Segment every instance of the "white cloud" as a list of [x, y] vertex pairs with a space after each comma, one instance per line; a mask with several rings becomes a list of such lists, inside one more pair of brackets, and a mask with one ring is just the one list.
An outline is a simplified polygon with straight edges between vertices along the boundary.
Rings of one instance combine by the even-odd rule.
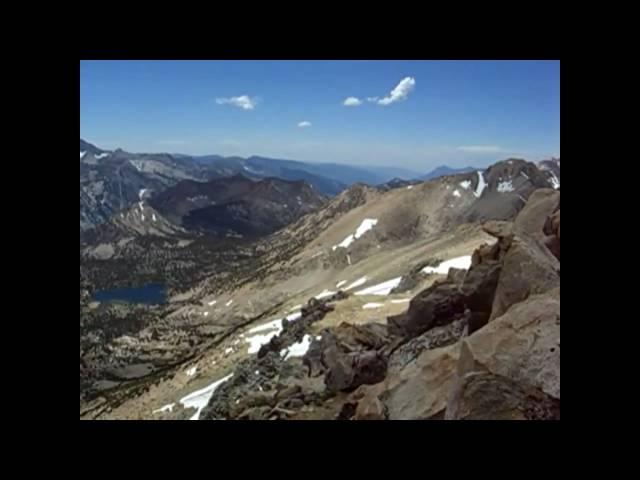
[[491, 145], [476, 145], [472, 146], [461, 146], [457, 147], [457, 150], [469, 153], [482, 153], [486, 154], [491, 153], [505, 153], [508, 151], [499, 146]]
[[370, 102], [377, 102], [379, 99], [380, 98], [376, 96], [374, 97], [367, 97], [367, 101]]
[[344, 106], [358, 106], [362, 104], [362, 101], [356, 97], [349, 97], [345, 99], [343, 103]]
[[298, 127], [303, 128], [310, 127], [312, 126], [311, 122], [307, 121], [303, 121], [299, 123], [298, 122]]
[[245, 110], [253, 110], [256, 106], [259, 100], [255, 97], [252, 98], [247, 95], [242, 95], [242, 96], [226, 98], [217, 98], [216, 103], [221, 105], [225, 104], [229, 104]]
[[401, 80], [395, 88], [391, 91], [390, 95], [379, 100], [376, 102], [380, 105], [386, 106], [399, 101], [404, 100], [408, 97], [409, 93], [414, 89], [416, 83], [414, 77], [406, 77]]

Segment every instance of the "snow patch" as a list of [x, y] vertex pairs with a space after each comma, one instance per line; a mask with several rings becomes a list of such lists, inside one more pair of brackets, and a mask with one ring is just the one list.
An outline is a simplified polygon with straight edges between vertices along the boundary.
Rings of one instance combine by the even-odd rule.
[[343, 248], [347, 248], [354, 240], [354, 236], [355, 235], [351, 234], [349, 236], [344, 239], [341, 243], [332, 247], [332, 251], [333, 249], [334, 251], [339, 247]]
[[511, 192], [514, 191], [514, 188], [511, 180], [508, 181], [500, 182], [497, 187], [497, 191], [503, 193]]
[[362, 235], [371, 229], [378, 223], [378, 219], [369, 219], [367, 218], [362, 222], [356, 231], [355, 236], [356, 239], [360, 238]]
[[336, 285], [336, 288], [341, 288], [339, 287], [343, 285], [348, 281], [344, 280], [341, 280], [343, 281], [339, 281]]
[[459, 184], [462, 188], [466, 190], [470, 188], [471, 184], [471, 182], [470, 180], [466, 180], [459, 183]]
[[551, 175], [550, 180], [553, 188], [555, 189], [559, 189], [560, 187], [560, 182], [557, 177], [554, 173], [550, 171]]
[[[316, 257], [321, 255], [325, 252], [319, 251], [321, 252], [318, 252], [311, 257], [312, 258], [316, 258]], [[332, 250], [335, 250], [335, 246], [334, 249]]]
[[356, 287], [363, 285], [367, 281], [367, 277], [365, 276], [366, 277], [362, 277], [359, 279], [350, 284], [349, 286], [345, 288], [345, 290], [349, 290]]
[[322, 336], [320, 335], [319, 335], [314, 338], [318, 341], [321, 341], [322, 340]]
[[406, 303], [411, 301], [410, 297], [405, 299], [397, 299], [391, 300], [391, 303], [397, 304], [402, 303]]
[[457, 197], [461, 197], [461, 194], [460, 193], [457, 189], [453, 191], [453, 195]]
[[225, 349], [225, 354], [227, 355], [233, 352], [233, 348], [232, 347], [228, 347], [230, 348]]
[[253, 328], [249, 330], [248, 329], [248, 333], [255, 333], [267, 330], [276, 329], [280, 330], [281, 328], [282, 330], [282, 319], [275, 319], [275, 320]]
[[203, 314], [204, 316], [208, 316], [210, 314], [208, 313], [210, 312], [207, 311], [203, 312]]
[[479, 171], [476, 171], [476, 172], [478, 176], [478, 184], [475, 191], [474, 190], [474, 194], [478, 199], [482, 194], [487, 185], [484, 179], [483, 172]]
[[521, 175], [527, 179], [531, 179], [530, 178], [524, 171], [519, 172], [521, 173]]
[[362, 308], [365, 309], [371, 309], [378, 308], [384, 306], [384, 304], [380, 303], [370, 302], [372, 303], [368, 303], [364, 304]]
[[374, 219], [366, 218], [361, 223], [356, 230], [355, 234], [351, 234], [344, 239], [341, 243], [332, 247], [334, 251], [339, 247], [346, 248], [356, 239], [360, 238], [365, 233], [370, 230], [378, 223], [378, 219]]
[[297, 305], [293, 307], [289, 310], [289, 312], [297, 310], [300, 310], [302, 306], [300, 303], [299, 305]]
[[144, 221], [145, 219], [145, 217], [143, 213], [141, 216], [141, 220]]
[[140, 172], [142, 172], [142, 168], [141, 168], [143, 164], [139, 161], [135, 161], [131, 160], [130, 163]]
[[468, 256], [463, 256], [454, 258], [441, 263], [436, 267], [426, 267], [421, 271], [424, 273], [433, 273], [447, 275], [450, 268], [467, 269], [471, 266], [471, 255], [466, 255]]
[[155, 215], [155, 213], [152, 213], [152, 219], [154, 223], [155, 221], [156, 223], [157, 219]]
[[152, 411], [152, 414], [165, 412], [166, 411], [172, 412], [172, 410], [175, 405], [175, 403], [171, 403], [171, 404], [164, 405], [164, 406], [158, 409]]
[[352, 265], [351, 259], [349, 254], [347, 254], [347, 257], [348, 265]]
[[187, 376], [194, 376], [197, 371], [197, 366], [193, 366], [193, 367], [187, 370], [186, 373]]
[[139, 194], [139, 200], [142, 201], [143, 199], [143, 197], [145, 193], [148, 189], [140, 189]]
[[284, 360], [294, 357], [299, 357], [304, 356], [307, 352], [309, 348], [311, 341], [310, 335], [306, 334], [300, 342], [294, 344], [289, 347], [284, 349], [280, 351], [281, 356], [284, 356]]
[[230, 306], [233, 302], [233, 300], [229, 300], [225, 305], [226, 307]]
[[106, 157], [110, 155], [109, 153], [100, 153], [102, 154], [95, 155], [95, 159], [99, 159], [98, 160]]
[[317, 299], [321, 299], [335, 294], [337, 292], [327, 290], [325, 289], [324, 291], [314, 297]]
[[[253, 328], [248, 331], [248, 333], [255, 333], [269, 330], [273, 330], [265, 334], [258, 334], [245, 338], [245, 342], [249, 343], [248, 354], [254, 354], [258, 352], [261, 346], [270, 342], [272, 338], [278, 335], [282, 332], [283, 328], [282, 324], [283, 320], [279, 318], [265, 324]], [[299, 319], [301, 316], [301, 312], [296, 312], [285, 317], [289, 321], [293, 321]]]
[[213, 300], [207, 303], [209, 304], [207, 305], [211, 306], [215, 305], [217, 302], [217, 300]]
[[414, 186], [410, 185], [408, 186], [407, 187], [408, 191], [409, 190], [413, 188], [413, 187]]
[[85, 151], [80, 151], [80, 159], [81, 159], [85, 156], [87, 152]]
[[209, 385], [182, 398], [179, 402], [186, 408], [196, 408], [197, 410], [195, 414], [189, 420], [198, 420], [202, 410], [209, 402], [216, 389], [223, 383], [233, 376], [233, 372], [225, 377], [216, 381]]
[[246, 354], [256, 354], [260, 350], [261, 346], [270, 342], [272, 338], [278, 335], [282, 330], [281, 326], [278, 330], [273, 331], [266, 334], [259, 334], [249, 337], [245, 338], [245, 342], [249, 343], [249, 347]]
[[388, 295], [392, 289], [399, 285], [402, 277], [398, 277], [387, 281], [367, 288], [354, 293], [357, 295]]

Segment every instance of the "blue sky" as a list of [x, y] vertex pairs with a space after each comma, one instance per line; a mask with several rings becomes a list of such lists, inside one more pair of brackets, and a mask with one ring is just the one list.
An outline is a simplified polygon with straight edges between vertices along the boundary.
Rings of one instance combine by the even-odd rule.
[[80, 137], [106, 149], [122, 148], [134, 152], [168, 152], [192, 154], [257, 155], [306, 161], [399, 166], [425, 172], [442, 163], [452, 166], [484, 166], [511, 155], [533, 160], [560, 155], [560, 61], [83, 61], [80, 65]]

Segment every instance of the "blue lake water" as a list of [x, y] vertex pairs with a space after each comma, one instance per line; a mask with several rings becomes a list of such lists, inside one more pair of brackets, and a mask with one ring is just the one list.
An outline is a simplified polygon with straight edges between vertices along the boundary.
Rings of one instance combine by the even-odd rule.
[[143, 304], [161, 304], [166, 303], [166, 293], [164, 285], [160, 284], [149, 284], [139, 287], [131, 287], [97, 291], [93, 296], [93, 301], [104, 302], [121, 302]]

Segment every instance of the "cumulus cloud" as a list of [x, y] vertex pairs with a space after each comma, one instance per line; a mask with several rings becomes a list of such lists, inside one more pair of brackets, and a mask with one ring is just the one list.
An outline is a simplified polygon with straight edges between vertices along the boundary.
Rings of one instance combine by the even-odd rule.
[[226, 98], [217, 98], [216, 103], [220, 105], [229, 104], [245, 110], [253, 110], [256, 106], [259, 100], [255, 97], [252, 98], [247, 95], [242, 95], [242, 96]]
[[500, 146], [490, 145], [474, 145], [470, 146], [461, 146], [457, 147], [458, 150], [469, 153], [482, 153], [486, 154], [491, 153], [504, 153], [507, 151]]
[[362, 101], [356, 97], [349, 97], [345, 99], [343, 103], [344, 106], [358, 106], [362, 104]]
[[300, 121], [302, 122], [298, 123], [298, 127], [302, 128], [311, 127], [311, 122], [307, 121]]
[[380, 98], [376, 96], [374, 97], [367, 97], [367, 101], [370, 102], [377, 102], [379, 99]]
[[414, 77], [404, 77], [398, 84], [391, 92], [390, 95], [379, 100], [376, 102], [380, 105], [386, 106], [399, 101], [404, 100], [408, 97], [409, 93], [414, 89], [416, 83]]

